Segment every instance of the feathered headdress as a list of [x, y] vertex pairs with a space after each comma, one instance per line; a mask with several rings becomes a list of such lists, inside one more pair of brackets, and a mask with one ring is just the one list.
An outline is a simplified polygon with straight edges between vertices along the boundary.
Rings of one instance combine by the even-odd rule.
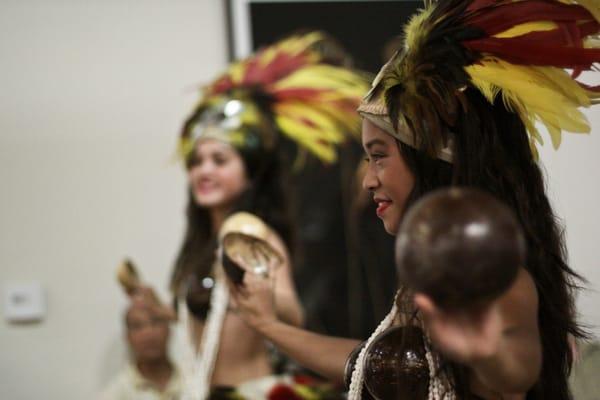
[[184, 127], [181, 138], [180, 151], [185, 158], [190, 154], [197, 139], [204, 137], [216, 137], [226, 140], [237, 147], [260, 146], [268, 150], [276, 146], [280, 132], [297, 144], [300, 151], [307, 151], [326, 163], [334, 162], [337, 157], [336, 146], [352, 135], [358, 135], [360, 120], [355, 110], [368, 88], [367, 77], [340, 66], [347, 59], [340, 49], [321, 33], [312, 32], [304, 35], [295, 35], [263, 49], [247, 59], [233, 64], [215, 81], [203, 89], [203, 97]]
[[491, 104], [500, 95], [506, 107], [518, 114], [527, 130], [532, 151], [537, 156], [536, 143], [543, 144], [542, 139], [535, 125], [536, 120], [547, 126], [554, 148], [560, 145], [562, 131], [587, 133], [591, 128], [578, 107], [588, 107], [600, 100], [600, 87], [590, 87], [576, 80], [582, 71], [595, 69], [594, 63], [600, 62], [600, 40], [594, 36], [600, 32], [600, 2], [596, 0], [449, 0], [430, 3], [422, 12], [412, 18], [405, 28], [405, 46], [383, 67], [359, 110], [362, 115], [402, 141], [447, 161], [452, 161], [452, 131], [459, 113], [469, 110], [469, 102], [464, 92], [468, 88], [478, 89]]

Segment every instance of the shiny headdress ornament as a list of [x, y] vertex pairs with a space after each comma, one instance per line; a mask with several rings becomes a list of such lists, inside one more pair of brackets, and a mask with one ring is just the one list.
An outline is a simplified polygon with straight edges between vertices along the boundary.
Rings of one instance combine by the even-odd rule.
[[359, 110], [363, 116], [402, 141], [447, 161], [452, 161], [452, 136], [460, 132], [453, 132], [459, 113], [468, 110], [470, 106], [465, 91], [470, 88], [478, 89], [491, 104], [500, 95], [507, 109], [517, 113], [527, 129], [532, 153], [537, 156], [536, 144], [544, 143], [534, 123], [538, 121], [545, 125], [555, 148], [560, 145], [562, 131], [585, 133], [591, 131], [588, 121], [578, 108], [587, 107], [600, 101], [600, 86], [590, 87], [576, 80], [582, 71], [598, 69], [594, 64], [600, 61], [600, 41], [597, 36], [600, 31], [600, 0], [496, 0], [429, 1], [424, 10], [412, 18], [405, 28], [405, 46], [383, 67]]
[[364, 76], [340, 66], [342, 55], [337, 47], [320, 32], [312, 32], [307, 34], [292, 36], [266, 48], [246, 59], [231, 65], [224, 74], [204, 89], [202, 98], [183, 130], [180, 145], [180, 152], [185, 158], [191, 153], [195, 141], [202, 137], [218, 137], [238, 147], [260, 146], [268, 151], [277, 145], [279, 132], [295, 142], [301, 152], [308, 151], [326, 164], [337, 160], [336, 147], [351, 135], [358, 135], [360, 120], [355, 110], [368, 88], [368, 83]]

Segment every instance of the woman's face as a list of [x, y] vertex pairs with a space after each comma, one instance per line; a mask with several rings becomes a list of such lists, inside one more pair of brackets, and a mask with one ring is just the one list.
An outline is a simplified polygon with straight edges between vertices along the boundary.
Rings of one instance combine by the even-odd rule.
[[231, 208], [240, 195], [249, 185], [243, 161], [240, 155], [231, 145], [215, 139], [205, 139], [198, 142], [195, 149], [195, 158], [188, 170], [188, 176], [190, 185], [195, 201], [198, 206], [210, 209], [226, 209]]
[[366, 173], [363, 179], [363, 188], [372, 192], [374, 200], [377, 204], [377, 215], [383, 221], [386, 231], [394, 236], [397, 232], [407, 199], [414, 185], [414, 177], [402, 157], [396, 139], [378, 127], [367, 119], [363, 119], [362, 132], [362, 142], [367, 158], [368, 165]]

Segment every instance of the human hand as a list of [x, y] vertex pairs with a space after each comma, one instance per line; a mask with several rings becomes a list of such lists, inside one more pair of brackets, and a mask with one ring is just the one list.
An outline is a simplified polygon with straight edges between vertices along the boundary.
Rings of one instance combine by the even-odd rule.
[[425, 327], [435, 347], [451, 360], [467, 365], [471, 365], [494, 356], [498, 352], [503, 333], [503, 326], [498, 304], [494, 302], [490, 302], [472, 308], [448, 311], [440, 308], [426, 295], [417, 292], [414, 298], [415, 304], [419, 309], [425, 323]]
[[242, 284], [236, 285], [227, 278], [227, 281], [234, 306], [241, 318], [251, 327], [259, 331], [266, 328], [271, 323], [277, 321], [275, 305], [274, 288], [275, 279], [273, 273], [267, 276], [251, 273], [246, 273]]
[[174, 310], [169, 306], [162, 303], [156, 294], [153, 288], [151, 287], [139, 284], [129, 294], [132, 303], [132, 307], [141, 307], [146, 309], [157, 317], [172, 321], [176, 320], [176, 315]]

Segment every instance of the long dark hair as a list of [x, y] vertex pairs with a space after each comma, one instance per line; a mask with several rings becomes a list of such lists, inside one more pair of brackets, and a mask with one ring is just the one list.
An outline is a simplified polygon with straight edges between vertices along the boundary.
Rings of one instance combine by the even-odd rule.
[[[572, 360], [568, 339], [569, 333], [575, 337], [584, 337], [585, 333], [575, 322], [574, 293], [577, 288], [576, 282], [582, 279], [567, 265], [563, 229], [551, 206], [547, 195], [542, 171], [533, 156], [524, 124], [518, 116], [506, 108], [501, 98], [497, 98], [492, 106], [477, 90], [467, 89], [466, 94], [470, 108], [461, 114], [455, 127], [454, 157], [452, 164], [428, 157], [425, 153], [399, 142], [402, 155], [415, 178], [415, 184], [407, 202], [406, 209], [428, 191], [444, 186], [453, 185], [477, 187], [492, 194], [510, 207], [518, 218], [524, 231], [528, 250], [526, 267], [535, 282], [539, 297], [538, 321], [540, 330], [543, 359], [540, 379], [528, 394], [528, 399], [548, 399], [565, 400], [571, 398], [567, 380]], [[465, 379], [465, 373], [457, 365], [453, 368], [459, 398], [468, 398], [468, 383]]]
[[[255, 145], [251, 146], [234, 147], [241, 156], [250, 185], [238, 198], [232, 212], [245, 211], [255, 214], [277, 232], [289, 249], [292, 249], [292, 241], [293, 237], [290, 221], [288, 200], [285, 195], [286, 191], [284, 186], [286, 182], [283, 157], [280, 152], [270, 149], [266, 149], [261, 145], [259, 132], [248, 132], [248, 135], [254, 135], [256, 140], [252, 141]], [[215, 251], [217, 243], [208, 210], [197, 205], [188, 187], [187, 223], [184, 239], [177, 257], [171, 279], [171, 289], [174, 295], [183, 295], [181, 291], [186, 289], [183, 285], [190, 276], [199, 280], [210, 275], [215, 259]], [[204, 110], [200, 108], [188, 119], [183, 127], [184, 131], [197, 122]], [[186, 161], [189, 169], [194, 161], [194, 153]]]

